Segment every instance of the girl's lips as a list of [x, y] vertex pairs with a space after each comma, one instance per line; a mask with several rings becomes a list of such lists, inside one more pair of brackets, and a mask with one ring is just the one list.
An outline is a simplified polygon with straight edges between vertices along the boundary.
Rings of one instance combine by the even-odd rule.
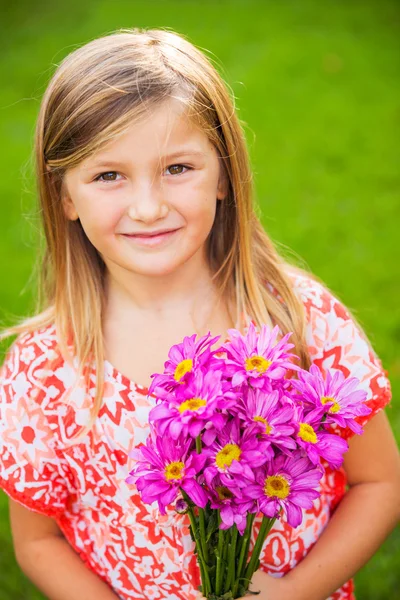
[[139, 235], [135, 235], [123, 234], [124, 237], [133, 241], [137, 245], [149, 247], [157, 246], [165, 242], [173, 237], [179, 230], [178, 229], [156, 235], [148, 236]]

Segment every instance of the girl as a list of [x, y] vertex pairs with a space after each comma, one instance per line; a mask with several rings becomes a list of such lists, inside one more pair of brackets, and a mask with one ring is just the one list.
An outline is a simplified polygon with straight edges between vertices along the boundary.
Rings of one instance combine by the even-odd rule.
[[391, 400], [390, 384], [381, 363], [361, 329], [342, 303], [316, 278], [284, 261], [262, 228], [252, 206], [252, 179], [244, 136], [228, 90], [210, 61], [183, 37], [166, 30], [123, 30], [93, 41], [69, 55], [57, 69], [44, 96], [37, 123], [36, 144], [37, 175], [46, 246], [40, 284], [44, 299], [37, 314], [2, 334], [18, 334], [2, 367], [0, 406], [0, 482], [10, 498], [11, 525], [16, 557], [21, 568], [50, 600], [166, 599], [189, 600], [197, 599], [199, 578], [186, 516], [160, 515], [156, 507], [143, 505], [135, 489], [124, 482], [133, 465], [128, 452], [145, 441], [149, 431], [148, 414], [156, 399], [147, 394], [151, 373], [162, 371], [169, 347], [195, 332], [200, 336], [209, 331], [226, 339], [229, 327], [245, 330], [251, 320], [295, 332], [291, 339], [304, 369], [315, 363], [323, 370], [335, 368], [360, 379], [372, 411], [363, 436], [351, 439], [344, 469], [333, 472], [327, 466], [320, 497], [296, 531], [280, 520], [268, 537], [254, 584], [261, 591], [259, 599], [341, 600], [354, 598], [350, 577], [372, 556], [398, 519], [399, 463], [394, 439], [382, 408]]

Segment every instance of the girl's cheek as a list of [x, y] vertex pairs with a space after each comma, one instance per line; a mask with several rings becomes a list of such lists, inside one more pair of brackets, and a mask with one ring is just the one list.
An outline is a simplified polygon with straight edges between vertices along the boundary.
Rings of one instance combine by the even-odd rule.
[[179, 190], [173, 190], [166, 198], [170, 205], [175, 207], [188, 215], [193, 214], [194, 216], [200, 212], [208, 212], [208, 210], [212, 209], [216, 201], [216, 192], [208, 186], [204, 185], [197, 185], [196, 187], [192, 186], [186, 186]]

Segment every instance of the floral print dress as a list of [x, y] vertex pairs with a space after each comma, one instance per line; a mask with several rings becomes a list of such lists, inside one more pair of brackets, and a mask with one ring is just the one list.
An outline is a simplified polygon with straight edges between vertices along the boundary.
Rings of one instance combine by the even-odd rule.
[[[76, 367], [65, 362], [59, 350], [55, 328], [51, 325], [32, 333], [20, 335], [11, 347], [0, 373], [0, 485], [10, 497], [30, 509], [54, 518], [67, 540], [90, 569], [110, 585], [121, 599], [144, 599], [193, 600], [198, 597], [199, 573], [189, 532], [187, 516], [179, 516], [171, 510], [163, 517], [156, 506], [143, 504], [134, 486], [124, 481], [134, 464], [128, 452], [145, 441], [149, 432], [148, 415], [155, 402], [147, 389], [130, 380], [105, 360], [105, 384], [103, 405], [91, 431], [79, 443], [69, 444], [70, 440], [88, 420], [95, 391], [96, 373], [90, 373], [90, 384], [82, 382], [73, 390]], [[387, 374], [365, 335], [358, 329], [345, 308], [323, 285], [303, 275], [292, 274], [293, 289], [305, 306], [307, 317], [306, 339], [312, 360], [321, 370], [339, 369], [347, 376], [357, 376], [368, 394], [367, 401], [373, 412], [358, 420], [363, 424], [391, 400], [391, 388]], [[326, 465], [320, 496], [305, 514], [301, 526], [293, 530], [283, 519], [274, 524], [262, 551], [260, 568], [274, 576], [281, 576], [294, 567], [309, 551], [318, 539], [347, 488], [344, 470], [333, 471]], [[328, 600], [354, 600], [353, 583], [349, 581]], [[342, 430], [341, 435], [351, 437], [351, 430]]]

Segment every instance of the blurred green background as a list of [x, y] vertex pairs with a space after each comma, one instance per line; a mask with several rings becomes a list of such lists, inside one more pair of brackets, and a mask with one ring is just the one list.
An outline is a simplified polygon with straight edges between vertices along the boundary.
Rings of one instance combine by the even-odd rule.
[[[400, 274], [399, 232], [400, 96], [400, 5], [397, 0], [265, 1], [133, 1], [69, 0], [68, 4], [39, 0], [35, 3], [19, 0], [2, 12], [0, 61], [2, 80], [0, 95], [0, 194], [1, 212], [0, 317], [2, 327], [32, 310], [36, 287], [29, 280], [33, 265], [39, 223], [35, 205], [35, 190], [30, 159], [35, 120], [41, 97], [56, 64], [78, 45], [122, 27], [168, 27], [188, 36], [193, 43], [212, 52], [236, 97], [239, 116], [245, 124], [255, 175], [256, 188], [266, 230], [283, 251], [302, 257], [310, 269], [323, 279], [359, 319], [390, 376], [394, 399], [400, 396], [400, 360], [398, 352], [400, 336], [399, 290]], [[358, 600], [394, 600], [399, 589], [400, 533], [397, 529], [356, 578]], [[37, 600], [43, 598], [20, 572], [13, 557], [5, 494], [0, 493], [0, 600]], [[400, 410], [394, 401], [387, 411], [398, 441], [400, 437]]]

